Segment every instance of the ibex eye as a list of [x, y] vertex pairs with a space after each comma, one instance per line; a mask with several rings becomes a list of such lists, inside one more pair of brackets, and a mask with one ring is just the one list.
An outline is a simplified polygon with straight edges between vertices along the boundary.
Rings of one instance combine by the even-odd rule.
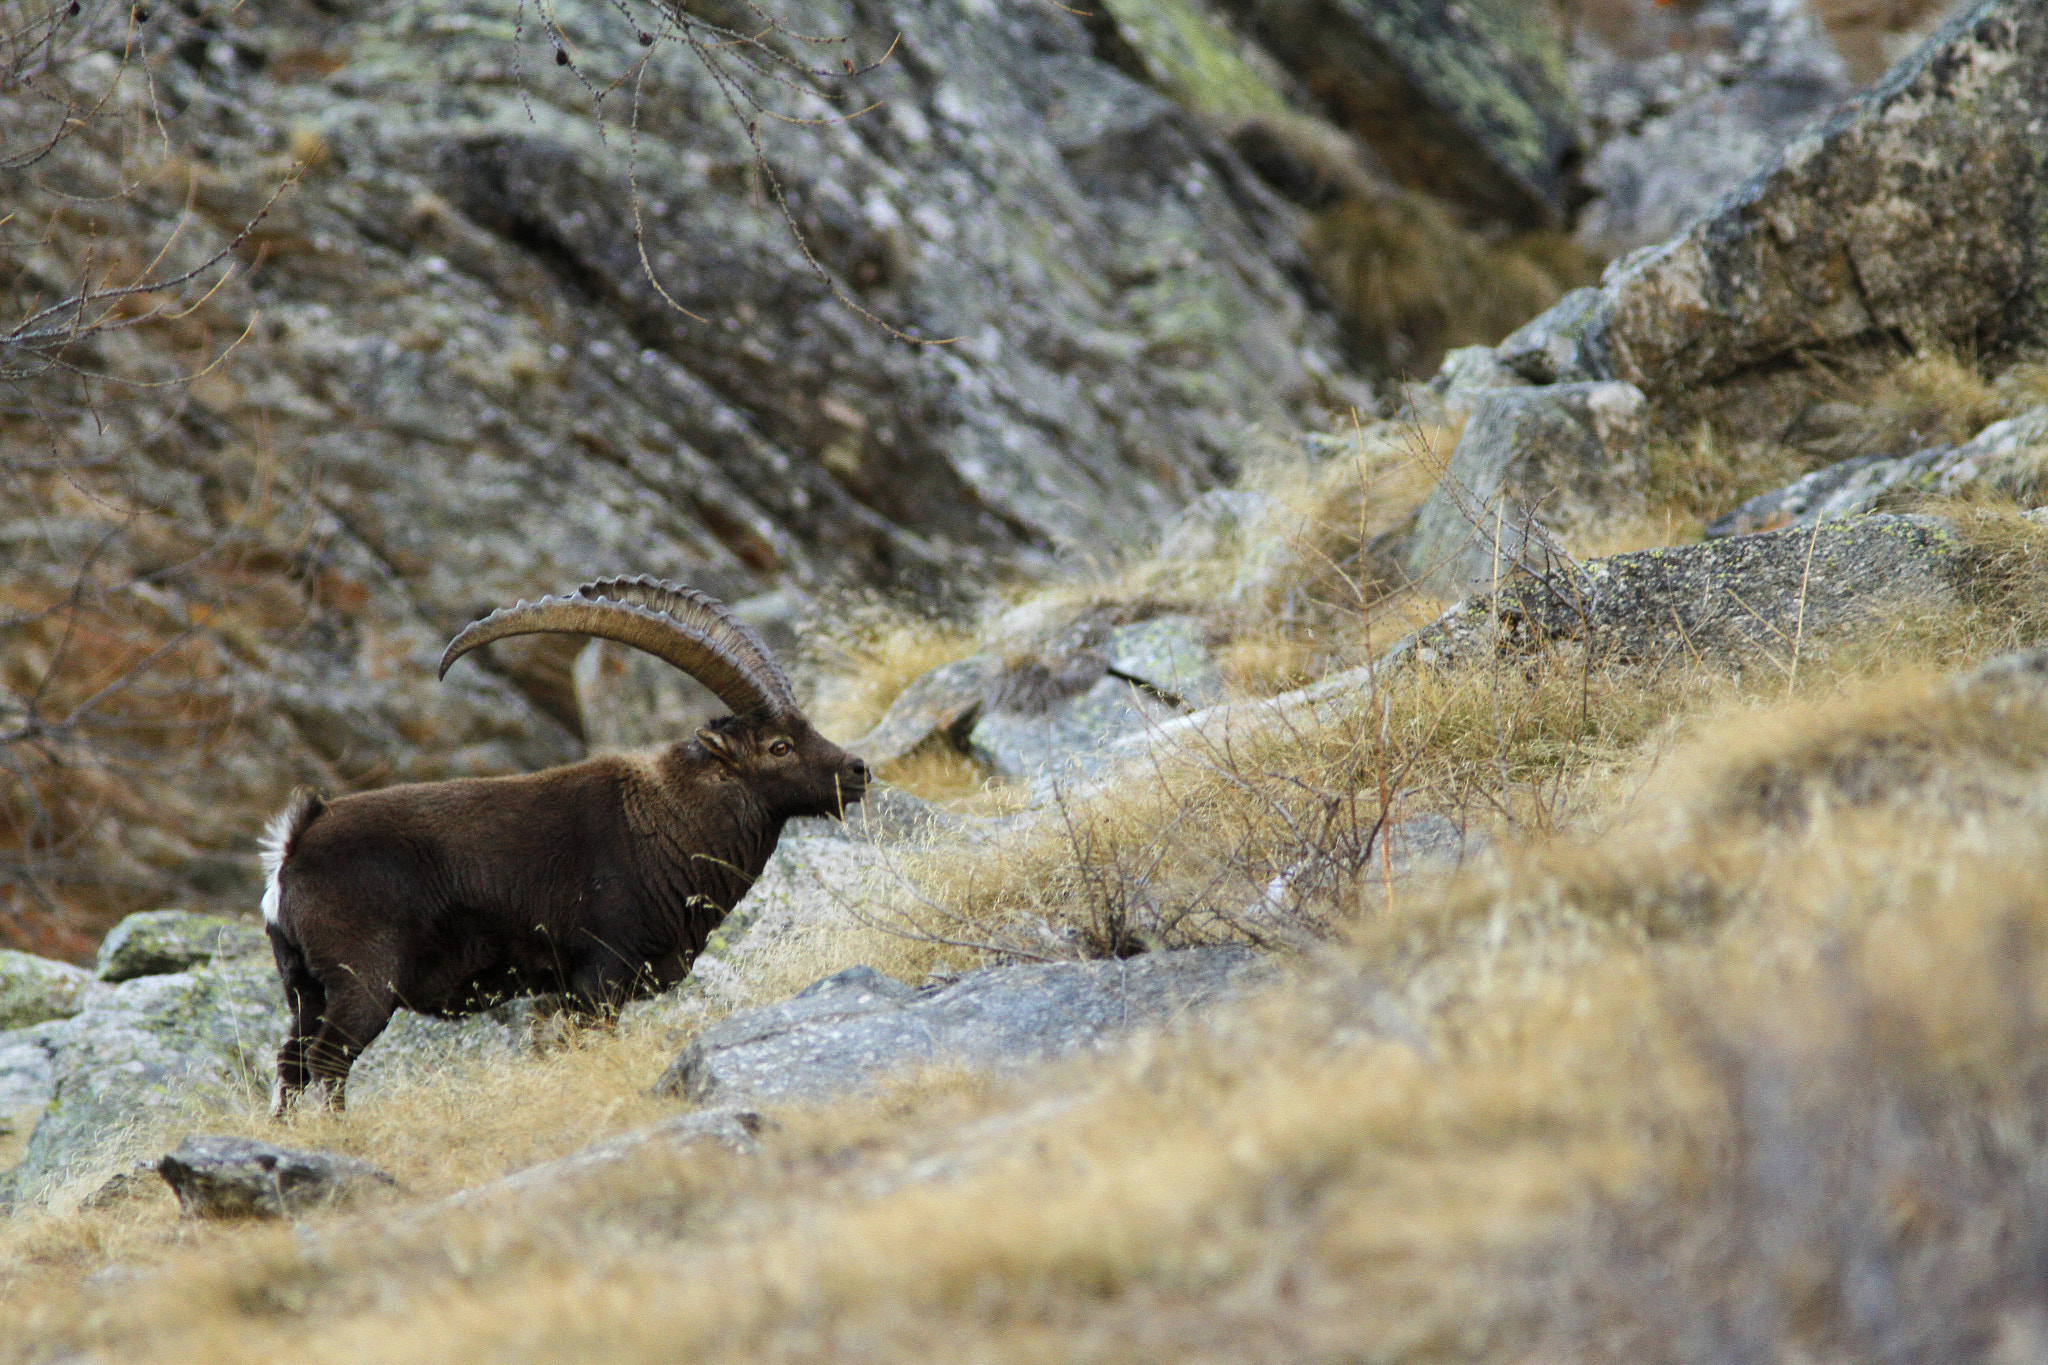
[[777, 740], [771, 745], [770, 752], [776, 756], [784, 756], [791, 752], [792, 746], [788, 740]]

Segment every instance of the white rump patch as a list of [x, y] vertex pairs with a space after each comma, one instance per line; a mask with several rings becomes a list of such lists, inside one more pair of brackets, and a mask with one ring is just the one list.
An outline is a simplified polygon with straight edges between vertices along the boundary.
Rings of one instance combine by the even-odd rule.
[[281, 900], [280, 872], [294, 841], [310, 815], [317, 798], [310, 790], [301, 788], [267, 824], [259, 843], [259, 851], [265, 875], [265, 888], [261, 904], [266, 923], [277, 924]]

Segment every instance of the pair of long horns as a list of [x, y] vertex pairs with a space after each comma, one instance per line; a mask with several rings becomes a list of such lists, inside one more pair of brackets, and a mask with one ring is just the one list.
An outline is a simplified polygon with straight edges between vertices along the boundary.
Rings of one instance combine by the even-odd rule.
[[573, 633], [608, 639], [648, 652], [700, 681], [735, 713], [785, 717], [798, 711], [789, 682], [758, 635], [730, 609], [704, 593], [647, 576], [596, 579], [563, 596], [552, 595], [497, 610], [464, 629], [449, 644], [440, 662], [440, 676], [463, 654], [500, 638], [533, 633]]

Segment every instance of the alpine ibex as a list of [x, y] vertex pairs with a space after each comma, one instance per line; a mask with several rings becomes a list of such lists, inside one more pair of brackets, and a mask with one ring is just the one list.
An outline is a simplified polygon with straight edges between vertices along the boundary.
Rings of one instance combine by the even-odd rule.
[[867, 764], [819, 735], [801, 713], [785, 676], [757, 635], [727, 608], [701, 592], [638, 576], [594, 581], [566, 594], [497, 610], [456, 635], [441, 658], [441, 675], [462, 655], [496, 639], [545, 631], [599, 636], [645, 650], [702, 682], [733, 711], [658, 752], [596, 758], [527, 775], [405, 785], [326, 801], [301, 788], [266, 829], [264, 916], [292, 1017], [272, 1097], [277, 1114], [312, 1084], [340, 1109], [349, 1068], [400, 1006], [443, 1017], [472, 1013], [513, 996], [562, 992], [589, 1013], [605, 1011], [681, 980], [709, 935], [760, 874], [790, 817], [841, 813], [868, 788]]

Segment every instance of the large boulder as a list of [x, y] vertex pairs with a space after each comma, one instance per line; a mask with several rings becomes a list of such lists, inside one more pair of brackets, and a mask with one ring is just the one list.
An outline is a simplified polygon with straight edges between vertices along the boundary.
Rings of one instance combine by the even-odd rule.
[[68, 1018], [83, 1008], [94, 975], [74, 965], [0, 948], [0, 1031], [21, 1029], [50, 1020]]
[[1257, 955], [1245, 948], [1217, 947], [1148, 954], [1127, 960], [989, 968], [923, 991], [898, 983], [866, 967], [848, 968], [811, 986], [786, 1002], [733, 1014], [693, 1041], [658, 1080], [655, 1091], [701, 1103], [758, 1104], [814, 1101], [871, 1085], [886, 1075], [928, 1065], [1015, 1068], [1100, 1046], [1139, 1027], [1157, 1024], [1226, 995], [1257, 976]]
[[171, 974], [223, 961], [254, 959], [266, 964], [272, 961], [266, 933], [261, 924], [178, 910], [140, 912], [124, 918], [104, 939], [97, 954], [95, 973], [101, 981], [117, 983], [145, 976]]
[[2041, 338], [2048, 284], [2041, 267], [2039, 225], [2048, 202], [2047, 147], [2035, 127], [2048, 102], [2048, 4], [2041, 0], [1978, 0], [1869, 91], [1793, 142], [1709, 214], [1661, 246], [1639, 252], [1610, 268], [1570, 361], [1559, 368], [1559, 379], [1624, 379], [1643, 388], [1671, 421], [1713, 417], [1737, 437], [1775, 435], [1808, 400], [1815, 361], [1837, 373], [1896, 357], [1900, 345], [1992, 355]]
[[16, 1173], [15, 1199], [24, 1203], [43, 1199], [74, 1177], [107, 1169], [128, 1155], [140, 1129], [196, 1104], [256, 1102], [266, 1093], [287, 1018], [273, 965], [246, 961], [173, 974], [139, 977], [110, 988], [73, 1019], [52, 1027], [42, 1042], [50, 1054], [54, 1085]]
[[1493, 592], [1469, 599], [1405, 642], [1395, 659], [1428, 664], [1465, 664], [1542, 648], [1556, 640], [1580, 641], [1601, 660], [1655, 666], [1670, 662], [1736, 668], [1766, 663], [1786, 669], [1801, 652], [1824, 651], [1840, 639], [1956, 609], [1971, 599], [1973, 559], [1960, 536], [1939, 521], [1927, 517], [1882, 515], [1745, 537], [1620, 554], [1539, 575], [1517, 570]]
[[1207, 624], [1195, 616], [1173, 612], [1112, 631], [1104, 645], [1109, 675], [1140, 687], [1174, 708], [1197, 709], [1221, 701], [1226, 689], [1224, 674], [1212, 655]]

